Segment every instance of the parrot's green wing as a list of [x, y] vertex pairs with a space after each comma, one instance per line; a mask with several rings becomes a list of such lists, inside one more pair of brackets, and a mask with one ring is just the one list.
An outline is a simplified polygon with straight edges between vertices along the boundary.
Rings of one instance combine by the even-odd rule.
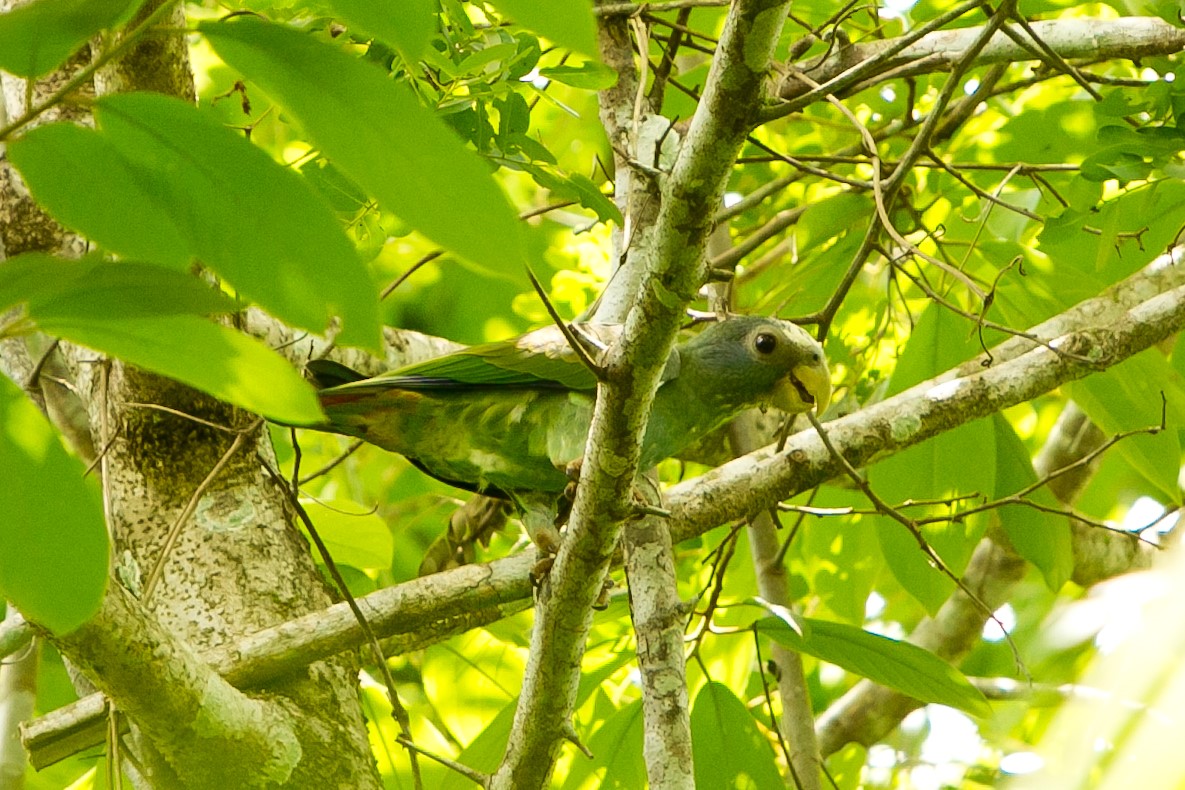
[[[309, 366], [323, 387], [332, 387], [335, 393], [359, 393], [394, 388], [414, 390], [466, 390], [482, 388], [520, 388], [595, 391], [597, 382], [594, 374], [579, 358], [557, 327], [549, 326], [514, 339], [478, 345], [419, 363], [399, 368], [369, 379], [363, 379], [355, 375], [352, 379], [337, 366], [314, 362]], [[584, 325], [576, 328], [577, 336], [583, 338], [592, 358], [621, 332], [618, 326]]]

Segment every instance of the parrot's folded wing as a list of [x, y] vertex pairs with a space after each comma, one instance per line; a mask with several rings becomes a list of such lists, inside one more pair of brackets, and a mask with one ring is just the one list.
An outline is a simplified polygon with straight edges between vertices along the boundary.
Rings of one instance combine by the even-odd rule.
[[[479, 345], [387, 372], [372, 378], [364, 378], [342, 365], [325, 361], [310, 362], [307, 367], [313, 374], [317, 384], [324, 389], [332, 388], [335, 393], [361, 393], [389, 389], [430, 390], [468, 390], [484, 388], [520, 388], [594, 391], [597, 383], [594, 373], [585, 366], [558, 328], [552, 325], [513, 339]], [[586, 345], [585, 349], [594, 360], [620, 335], [620, 326], [585, 324], [573, 326], [573, 331]]]

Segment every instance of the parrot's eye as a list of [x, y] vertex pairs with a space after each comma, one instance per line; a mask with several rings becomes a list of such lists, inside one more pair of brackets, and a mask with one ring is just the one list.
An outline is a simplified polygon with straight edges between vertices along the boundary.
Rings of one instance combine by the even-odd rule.
[[754, 346], [757, 351], [762, 354], [771, 354], [777, 347], [777, 339], [774, 335], [767, 333], [759, 333], [754, 340]]

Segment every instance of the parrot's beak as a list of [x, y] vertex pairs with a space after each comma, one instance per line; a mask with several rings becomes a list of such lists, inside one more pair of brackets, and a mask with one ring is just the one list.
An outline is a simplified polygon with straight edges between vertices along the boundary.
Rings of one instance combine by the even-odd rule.
[[829, 403], [831, 394], [831, 386], [829, 372], [825, 365], [809, 365], [803, 364], [796, 367], [777, 383], [772, 401], [774, 406], [789, 413], [800, 413], [814, 408], [816, 414], [821, 415]]

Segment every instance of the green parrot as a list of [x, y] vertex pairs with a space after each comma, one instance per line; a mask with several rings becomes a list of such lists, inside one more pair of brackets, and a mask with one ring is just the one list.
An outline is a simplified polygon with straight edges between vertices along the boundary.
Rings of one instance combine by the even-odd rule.
[[[356, 437], [403, 456], [428, 475], [461, 488], [512, 501], [533, 541], [550, 553], [558, 549], [557, 502], [569, 484], [572, 465], [584, 456], [598, 381], [554, 325], [510, 340], [480, 345], [369, 378], [331, 361], [309, 363], [328, 422], [312, 428]], [[800, 326], [776, 318], [738, 317], [710, 325], [694, 337], [674, 347], [663, 372], [641, 449], [641, 470], [676, 454], [748, 407], [771, 405], [790, 413], [825, 409], [830, 397], [830, 378], [822, 347]], [[602, 348], [620, 333], [620, 327], [576, 325], [575, 332], [593, 348]]]

